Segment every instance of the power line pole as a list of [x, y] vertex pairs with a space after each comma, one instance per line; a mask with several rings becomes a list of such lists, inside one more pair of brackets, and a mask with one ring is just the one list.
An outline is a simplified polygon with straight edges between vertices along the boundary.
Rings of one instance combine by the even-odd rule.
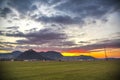
[[105, 58], [107, 62], [108, 59], [106, 49], [106, 47], [104, 47]]

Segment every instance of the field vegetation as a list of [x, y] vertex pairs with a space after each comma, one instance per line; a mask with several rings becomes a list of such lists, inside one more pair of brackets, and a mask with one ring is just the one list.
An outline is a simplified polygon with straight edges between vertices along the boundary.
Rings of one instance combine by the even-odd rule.
[[48, 61], [45, 62], [41, 61], [35, 61], [31, 62], [19, 61], [1, 61], [0, 64], [0, 78], [1, 78], [0, 80], [116, 80], [118, 78], [119, 74], [119, 68], [120, 64], [119, 63], [120, 61], [72, 61], [66, 62]]

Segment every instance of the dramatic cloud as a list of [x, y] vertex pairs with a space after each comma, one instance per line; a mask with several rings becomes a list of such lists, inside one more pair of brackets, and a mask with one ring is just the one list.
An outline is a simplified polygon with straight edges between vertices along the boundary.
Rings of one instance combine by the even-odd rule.
[[98, 42], [97, 43], [84, 46], [83, 46], [72, 48], [69, 49], [80, 49], [91, 50], [98, 49], [111, 48], [120, 48], [120, 39], [116, 39], [114, 40], [105, 40]]
[[[21, 32], [17, 30], [13, 30], [12, 28], [12, 30], [2, 31], [0, 31], [0, 35], [2, 36], [15, 37], [24, 37], [25, 36], [24, 33]], [[15, 29], [15, 27], [13, 28]]]
[[[53, 31], [50, 29], [43, 29], [41, 30], [40, 30], [36, 32], [31, 32], [23, 35], [22, 37], [24, 37], [28, 40], [19, 40], [16, 42], [23, 44], [21, 43], [34, 44], [43, 44], [48, 43], [48, 44], [53, 42], [53, 43], [58, 42], [62, 40], [68, 39], [67, 38], [66, 34]], [[58, 43], [56, 43], [56, 44], [57, 44]]]
[[[91, 17], [96, 19], [101, 18], [103, 18], [103, 20], [108, 21], [105, 19], [107, 14], [112, 14], [110, 13], [120, 11], [119, 7], [120, 3], [118, 0], [105, 0], [107, 1], [101, 0], [98, 1], [94, 0], [91, 1], [87, 0], [70, 0], [64, 1], [48, 0], [9, 0], [11, 1], [4, 0], [6, 1], [1, 1], [2, 5], [4, 2], [5, 6], [0, 7], [1, 15], [6, 16], [4, 15], [8, 14], [13, 11], [19, 13], [19, 17], [22, 18], [27, 16], [31, 16], [31, 18], [35, 18], [36, 22], [37, 21], [48, 23], [53, 23], [70, 24], [74, 24], [79, 23], [83, 24], [84, 20], [84, 18]], [[51, 14], [49, 17], [48, 14]], [[93, 22], [95, 22], [94, 20]]]
[[33, 2], [33, 0], [10, 0], [10, 2], [9, 0], [7, 4], [13, 8], [14, 8], [19, 12], [24, 15], [25, 14], [31, 9], [31, 5]]
[[2, 17], [6, 17], [7, 15], [8, 14], [12, 12], [11, 9], [6, 7], [6, 8], [1, 9], [0, 7], [0, 16]]
[[[43, 49], [61, 50], [61, 51], [65, 50], [76, 49], [84, 49], [89, 50], [103, 48], [104, 46], [109, 47], [118, 47], [119, 49], [120, 41], [119, 43], [120, 37], [120, 33], [119, 28], [120, 22], [119, 24], [120, 18], [120, 1], [118, 0], [0, 0], [0, 41], [1, 41], [0, 45], [2, 45], [1, 48], [7, 47], [7, 44], [9, 49], [12, 45], [11, 50], [16, 49], [21, 49], [36, 48], [39, 50], [38, 48]], [[16, 44], [11, 44], [14, 43]]]
[[74, 14], [75, 13], [78, 15], [76, 16], [86, 17], [90, 16], [98, 18], [101, 17], [107, 13], [111, 11], [116, 11], [120, 10], [119, 8], [120, 6], [120, 2], [117, 0], [108, 0], [110, 1], [106, 0], [107, 1], [101, 0], [96, 0], [98, 1], [94, 0], [90, 1], [91, 0], [75, 0], [77, 1], [72, 0], [68, 0], [67, 2], [58, 6], [56, 6], [56, 8], [66, 12], [69, 12]]
[[16, 30], [20, 27], [18, 26], [13, 26], [11, 27], [7, 27], [7, 29], [12, 29]]
[[45, 23], [52, 23], [65, 24], [72, 24], [81, 23], [80, 20], [82, 19], [77, 18], [73, 18], [69, 16], [61, 15], [63, 16], [60, 15], [56, 15], [58, 16], [46, 17], [48, 16], [43, 16], [35, 20], [37, 21], [41, 21]]

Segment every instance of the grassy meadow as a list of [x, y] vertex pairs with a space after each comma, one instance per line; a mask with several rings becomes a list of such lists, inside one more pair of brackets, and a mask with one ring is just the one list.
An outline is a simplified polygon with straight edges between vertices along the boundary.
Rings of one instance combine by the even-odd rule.
[[0, 62], [0, 80], [116, 80], [119, 75], [119, 68], [120, 64], [119, 63], [120, 61], [80, 61], [62, 62], [48, 61], [44, 62], [40, 61], [29, 62], [17, 61], [9, 62], [11, 61], [2, 61], [4, 62]]

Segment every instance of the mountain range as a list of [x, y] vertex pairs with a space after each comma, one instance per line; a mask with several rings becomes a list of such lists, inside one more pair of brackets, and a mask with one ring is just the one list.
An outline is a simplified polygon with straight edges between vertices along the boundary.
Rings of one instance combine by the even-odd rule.
[[62, 61], [70, 61], [77, 60], [75, 61], [82, 60], [93, 60], [97, 59], [91, 56], [87, 56], [83, 55], [79, 56], [66, 56], [68, 57], [63, 56], [60, 52], [53, 51], [41, 52], [37, 52], [32, 49], [30, 49], [28, 50], [23, 52], [19, 51], [14, 51], [11, 53], [4, 54], [0, 54], [0, 60], [21, 60], [19, 61], [23, 60], [21, 61], [28, 60], [55, 60], [59, 61], [57, 60]]
[[37, 52], [32, 49], [30, 49], [28, 50], [23, 52], [19, 51], [13, 51], [12, 53], [0, 54], [0, 60], [12, 60], [10, 59], [19, 60], [58, 60], [62, 58], [63, 57], [60, 52], [53, 51], [43, 52]]

